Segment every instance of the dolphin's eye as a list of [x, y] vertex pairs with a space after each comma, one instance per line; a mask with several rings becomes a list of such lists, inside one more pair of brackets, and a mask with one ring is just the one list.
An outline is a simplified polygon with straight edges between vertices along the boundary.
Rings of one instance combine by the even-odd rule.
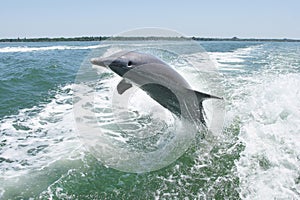
[[128, 67], [131, 67], [132, 63], [130, 60], [128, 63]]

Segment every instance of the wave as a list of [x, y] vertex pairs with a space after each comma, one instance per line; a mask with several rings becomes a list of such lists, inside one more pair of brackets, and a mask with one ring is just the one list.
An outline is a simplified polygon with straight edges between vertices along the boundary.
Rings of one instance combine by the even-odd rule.
[[[0, 48], [0, 53], [10, 53], [25, 52], [42, 51], [61, 50], [84, 50], [101, 48], [111, 46], [113, 41], [106, 41], [108, 42], [97, 45], [81, 46], [72, 46], [64, 45], [52, 46], [34, 47], [23, 46], [9, 47], [4, 47]], [[141, 47], [145, 46], [145, 44], [130, 44], [131, 47]], [[118, 44], [118, 46], [128, 46], [128, 44]], [[155, 46], [155, 44], [150, 44], [147, 46]]]
[[219, 70], [223, 71], [232, 71], [241, 70], [245, 67], [244, 62], [245, 62], [247, 58], [252, 57], [251, 54], [255, 51], [259, 50], [263, 45], [254, 45], [244, 48], [239, 48], [232, 52], [208, 52], [208, 54], [212, 61]]
[[109, 45], [92, 45], [88, 46], [54, 46], [36, 47], [19, 46], [15, 47], [6, 47], [0, 48], [0, 53], [8, 53], [25, 52], [42, 51], [60, 50], [80, 50], [95, 49], [108, 46]]

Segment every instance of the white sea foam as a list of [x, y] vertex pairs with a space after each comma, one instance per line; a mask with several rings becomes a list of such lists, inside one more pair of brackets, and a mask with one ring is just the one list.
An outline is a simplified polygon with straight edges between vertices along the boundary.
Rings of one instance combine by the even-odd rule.
[[100, 48], [108, 46], [109, 45], [102, 45], [103, 44], [99, 45], [81, 46], [65, 46], [67, 45], [59, 46], [54, 46], [36, 47], [21, 46], [13, 47], [6, 47], [0, 48], [0, 53], [7, 53], [24, 52], [42, 51], [59, 50], [78, 50], [93, 49]]
[[72, 95], [71, 84], [60, 89], [54, 99], [50, 103], [27, 109], [23, 109], [19, 111], [19, 114], [6, 117], [0, 121], [1, 139], [5, 144], [0, 151], [0, 157], [5, 160], [1, 165], [0, 171], [1, 177], [7, 179], [25, 174], [30, 170], [39, 170], [60, 159], [64, 159], [80, 146], [80, 143], [76, 137], [75, 130], [75, 123], [73, 118], [72, 105]]
[[[108, 41], [103, 43], [103, 44], [94, 45], [82, 46], [77, 46], [71, 45], [73, 46], [64, 45], [50, 46], [34, 47], [26, 46], [4, 47], [0, 48], [0, 53], [6, 53], [25, 52], [42, 51], [61, 50], [79, 50], [94, 49], [101, 48], [105, 47], [110, 46], [113, 44], [113, 41], [108, 40]], [[146, 45], [144, 44], [130, 44], [130, 45], [132, 48], [143, 47]], [[116, 46], [128, 46], [128, 44], [119, 44]], [[156, 44], [149, 44], [149, 46], [153, 46]]]
[[231, 70], [235, 71], [236, 70], [240, 70], [245, 67], [243, 64], [244, 61], [245, 63], [245, 59], [251, 57], [251, 53], [254, 51], [258, 50], [263, 45], [254, 45], [249, 47], [243, 48], [239, 48], [232, 52], [208, 52], [209, 55], [213, 63], [215, 63], [215, 64], [219, 70], [224, 70], [231, 71]]
[[237, 169], [237, 173], [240, 178], [240, 187], [241, 191], [240, 196], [244, 199], [296, 199], [300, 197], [300, 189], [299, 185], [300, 171], [300, 125], [300, 92], [299, 88], [300, 82], [300, 74], [281, 74], [283, 75], [263, 73], [249, 77], [249, 81], [240, 82], [236, 80], [239, 84], [233, 94], [235, 96], [235, 102], [227, 116], [239, 116], [241, 124], [240, 140], [245, 144], [245, 149], [241, 154], [241, 158], [236, 163]]

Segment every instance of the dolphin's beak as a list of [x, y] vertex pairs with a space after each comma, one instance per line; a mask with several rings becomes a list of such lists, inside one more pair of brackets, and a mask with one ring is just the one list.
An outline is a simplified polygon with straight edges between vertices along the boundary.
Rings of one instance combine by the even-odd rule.
[[110, 63], [108, 60], [101, 58], [93, 58], [89, 61], [94, 65], [105, 67], [107, 68]]

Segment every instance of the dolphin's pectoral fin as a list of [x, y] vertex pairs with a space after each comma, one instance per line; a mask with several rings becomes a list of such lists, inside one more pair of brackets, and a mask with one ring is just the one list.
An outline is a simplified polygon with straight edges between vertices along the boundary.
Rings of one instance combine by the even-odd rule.
[[117, 90], [119, 94], [123, 94], [126, 90], [132, 87], [132, 84], [125, 81], [127, 80], [123, 79], [122, 79], [117, 86]]

